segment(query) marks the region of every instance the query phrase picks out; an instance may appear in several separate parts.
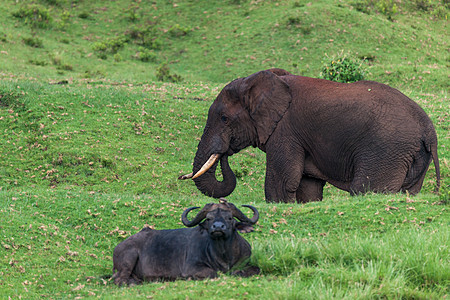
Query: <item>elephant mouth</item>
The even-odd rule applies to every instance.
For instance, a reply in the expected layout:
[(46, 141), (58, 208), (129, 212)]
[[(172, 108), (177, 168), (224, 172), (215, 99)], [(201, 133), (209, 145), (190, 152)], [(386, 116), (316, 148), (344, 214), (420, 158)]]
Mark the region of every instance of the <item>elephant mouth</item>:
[(202, 175), (210, 169), (217, 161), (219, 159), (221, 155), (216, 153), (217, 154), (212, 154), (210, 157), (200, 169), (200, 170), (195, 173), (196, 174), (191, 173), (184, 175), (183, 175), (178, 178), (182, 180), (189, 179), (193, 179), (197, 178)]

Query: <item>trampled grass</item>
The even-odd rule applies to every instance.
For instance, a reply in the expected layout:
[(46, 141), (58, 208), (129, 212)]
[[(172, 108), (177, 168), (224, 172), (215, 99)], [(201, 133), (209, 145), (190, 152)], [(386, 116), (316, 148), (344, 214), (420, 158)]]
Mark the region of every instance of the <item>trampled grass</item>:
[[(450, 131), (448, 90), (447, 19), (448, 9), (444, 1), (424, 1), (396, 2), (400, 8), (391, 21), (382, 13), (360, 11), (352, 1), (247, 1), (205, 2), (200, 6), (190, 1), (129, 2), (125, 1), (39, 1), (32, 4), (47, 9), (52, 20), (45, 28), (12, 14), (30, 6), (32, 1), (6, 2), (1, 6), (0, 41), (0, 234), (0, 298), (152, 298), (163, 299), (196, 298), (259, 299), (440, 299), (449, 296), (449, 261)], [(217, 94), (228, 81), (265, 68), (280, 67), (297, 74), (318, 77), (324, 58), (348, 51), (356, 59), (366, 57), (367, 79), (390, 84), (420, 104), (432, 119), (438, 133), (441, 174), (441, 193), (434, 194), (435, 181), (434, 166), (430, 167), (421, 193), (413, 198), (408, 195), (368, 195), (353, 197), (327, 184), (323, 202), (303, 204), (267, 204), (264, 199), (265, 156), (260, 150), (248, 148), (230, 158), (230, 163), (238, 178), (237, 188), (228, 199), (238, 205), (250, 203), (262, 213), (255, 232), (245, 235), (254, 248), (251, 263), (260, 266), (262, 273), (251, 278), (237, 278), (224, 274), (215, 280), (163, 282), (117, 288), (110, 280), (113, 248), (121, 241), (146, 225), (161, 229), (181, 227), (180, 215), (185, 208), (215, 201), (200, 194), (192, 182), (177, 181), (178, 176), (189, 172), (209, 107)], [(183, 82), (173, 83), (158, 80), (157, 68), (166, 63), (170, 73), (182, 76)], [(117, 53), (110, 48), (101, 53), (98, 42), (110, 46), (116, 42)], [(120, 37), (129, 39), (120, 46)], [(391, 1), (377, 1), (387, 6)]]

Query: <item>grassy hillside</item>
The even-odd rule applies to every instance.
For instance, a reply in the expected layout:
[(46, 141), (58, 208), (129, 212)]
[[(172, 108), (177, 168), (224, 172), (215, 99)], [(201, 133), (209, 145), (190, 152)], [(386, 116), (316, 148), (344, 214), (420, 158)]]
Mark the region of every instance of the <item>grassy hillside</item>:
[[(125, 298), (260, 298), (262, 294), (274, 299), (336, 299), (407, 298), (424, 299), (448, 297), (449, 263), (450, 130), (448, 88), (448, 1), (243, 1), (88, 1), (40, 0), (36, 1), (3, 1), (0, 7), (0, 138), (0, 235), (0, 296), (15, 298)], [(177, 177), (190, 171), (197, 144), (203, 130), (208, 109), (215, 97), (228, 81), (271, 67), (281, 67), (298, 74), (319, 77), (323, 63), (347, 54), (366, 70), (365, 78), (393, 85), (421, 105), (431, 118), (438, 133), (441, 174), (441, 194), (432, 193), (435, 183), (434, 165), (430, 167), (421, 193), (413, 198), (408, 195), (369, 195), (353, 197), (327, 184), (324, 201), (302, 205), (266, 204), (263, 193), (265, 154), (250, 147), (229, 159), (239, 184), (228, 200), (237, 204), (252, 204), (262, 212), (255, 233), (245, 235), (253, 247), (252, 262), (261, 266), (262, 275), (246, 279), (236, 278), (223, 274), (218, 280), (153, 283), (131, 288), (117, 288), (106, 277), (111, 273), (113, 248), (122, 240), (147, 225), (160, 229), (181, 227), (180, 214), (188, 206), (200, 206), (213, 200), (202, 195), (191, 182), (178, 182)]]
[[(447, 90), (448, 46), (448, 5), (446, 1), (432, 1), (414, 0), (399, 4), (391, 0), (369, 1), (208, 1), (200, 4), (195, 1), (87, 1), (41, 0), (37, 1), (4, 1), (0, 12), (4, 17), (0, 26), (2, 53), (0, 60), (3, 72), (49, 80), (54, 79), (107, 78), (114, 81), (147, 82), (157, 79), (158, 67), (167, 63), (172, 72), (180, 75), (188, 81), (203, 81), (223, 83), (269, 67), (282, 67), (295, 73), (318, 77), (323, 58), (348, 51), (358, 58), (367, 58), (370, 79), (391, 83), (404, 89), (409, 87), (420, 90)], [(377, 12), (392, 9), (395, 4), (396, 14)], [(384, 4), (371, 5), (377, 2)]]

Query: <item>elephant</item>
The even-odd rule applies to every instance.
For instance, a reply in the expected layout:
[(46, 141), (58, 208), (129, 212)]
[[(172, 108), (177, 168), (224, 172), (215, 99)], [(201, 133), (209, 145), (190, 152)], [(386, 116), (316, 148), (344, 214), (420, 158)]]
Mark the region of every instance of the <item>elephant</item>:
[[(265, 197), (267, 202), (303, 203), (322, 200), (325, 182), (354, 195), (370, 192), (387, 193), (407, 192), (413, 196), (421, 190), (425, 175), (432, 160), (434, 161), (436, 177), (436, 190), (439, 191), (440, 179), (436, 132), (431, 120), (420, 106), (399, 91), (384, 84), (372, 81), (362, 81), (351, 83), (341, 83), (315, 78), (294, 75), (282, 69), (274, 68), (261, 71), (244, 78), (238, 78), (224, 87), (210, 107), (205, 127), (193, 163), (193, 172), (178, 178), (183, 179), (192, 178), (200, 192), (215, 198), (225, 197), (232, 193), (236, 185), (236, 178), (228, 163), (228, 157), (249, 146), (257, 147), (266, 153)], [(224, 180), (218, 182), (215, 173), (219, 160)]]

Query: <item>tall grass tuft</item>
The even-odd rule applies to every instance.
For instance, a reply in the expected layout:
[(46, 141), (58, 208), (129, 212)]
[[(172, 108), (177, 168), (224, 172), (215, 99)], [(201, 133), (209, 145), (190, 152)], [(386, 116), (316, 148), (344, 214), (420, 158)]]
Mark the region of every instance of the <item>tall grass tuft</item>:
[[(411, 228), (404, 230), (388, 233), (382, 236), (376, 236), (360, 233), (350, 236), (343, 233), (318, 240), (289, 238), (271, 239), (261, 244), (255, 243), (253, 262), (260, 266), (264, 274), (291, 276), (302, 278), (311, 278), (317, 286), (318, 293), (310, 292), (309, 294), (304, 291), (288, 295), (290, 297), (316, 297), (320, 299), (335, 298), (370, 297), (394, 298), (411, 297), (421, 295), (421, 291), (414, 288), (418, 286), (427, 287), (438, 292), (446, 291), (450, 282), (449, 244), (449, 231), (445, 229), (426, 230)], [(314, 291), (313, 286), (309, 289)], [(322, 294), (325, 289), (327, 293)]]

